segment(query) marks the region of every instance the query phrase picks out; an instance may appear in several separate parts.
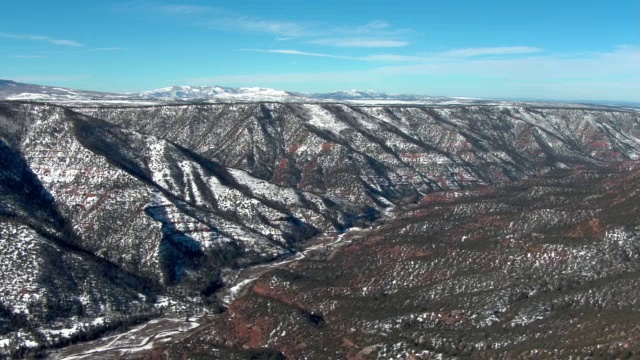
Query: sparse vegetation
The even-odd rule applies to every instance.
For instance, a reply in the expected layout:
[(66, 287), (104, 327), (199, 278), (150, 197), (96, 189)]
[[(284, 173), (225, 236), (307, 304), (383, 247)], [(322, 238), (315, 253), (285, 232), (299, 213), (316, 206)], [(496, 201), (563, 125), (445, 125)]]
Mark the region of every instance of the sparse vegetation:
[[(636, 356), (635, 326), (638, 244), (637, 160), (640, 155), (639, 113), (606, 109), (503, 106), (444, 107), (261, 103), (69, 108), (35, 103), (1, 102), (0, 111), (0, 189), (0, 272), (4, 285), (0, 294), (0, 345), (26, 353), (86, 340), (103, 332), (158, 315), (181, 317), (223, 313), (187, 335), (176, 335), (177, 344), (152, 342), (140, 357), (214, 356), (234, 358), (386, 358), (394, 356), (497, 357)], [(224, 313), (222, 295), (239, 270), (297, 253), (318, 235), (343, 239), (332, 246), (319, 246), (298, 260), (260, 277)]]

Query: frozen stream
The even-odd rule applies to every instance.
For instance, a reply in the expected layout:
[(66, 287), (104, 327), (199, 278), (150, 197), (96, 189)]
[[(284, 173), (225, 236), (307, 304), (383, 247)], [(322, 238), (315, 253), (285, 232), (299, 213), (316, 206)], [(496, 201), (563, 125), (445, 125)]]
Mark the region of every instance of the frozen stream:
[(345, 233), (332, 237), (325, 236), (315, 244), (311, 245), (301, 252), (296, 253), (282, 260), (270, 263), (254, 266), (240, 271), (233, 282), (223, 293), (223, 303), (226, 307), (237, 298), (247, 287), (264, 274), (274, 269), (282, 267), (290, 263), (298, 261), (306, 258), (308, 254), (314, 251), (322, 249), (329, 249), (342, 244), (345, 240), (351, 238), (346, 235), (351, 235), (365, 230), (355, 227), (349, 229)]
[[(120, 359), (135, 356), (137, 352), (152, 350), (154, 343), (173, 342), (189, 336), (195, 331), (200, 331), (207, 328), (210, 316), (195, 318), (165, 318), (155, 319), (126, 332), (71, 346), (51, 354), (53, 359), (85, 360), (94, 359)], [(242, 269), (222, 292), (223, 303), (226, 307), (242, 294), (256, 280), (265, 273), (303, 259), (315, 251), (328, 251), (349, 243), (354, 239), (363, 235), (369, 230), (355, 227), (342, 234), (334, 236), (324, 235), (317, 238), (304, 250), (283, 259), (269, 263)], [(386, 218), (389, 212), (385, 212)]]
[(151, 320), (128, 331), (123, 333), (102, 338), (92, 341), (71, 346), (52, 354), (52, 359), (66, 359), (70, 360), (83, 359), (120, 359), (137, 352), (152, 349), (154, 343), (158, 343), (170, 341), (177, 339), (190, 331), (203, 325), (205, 318), (190, 318), (188, 319), (162, 318)]

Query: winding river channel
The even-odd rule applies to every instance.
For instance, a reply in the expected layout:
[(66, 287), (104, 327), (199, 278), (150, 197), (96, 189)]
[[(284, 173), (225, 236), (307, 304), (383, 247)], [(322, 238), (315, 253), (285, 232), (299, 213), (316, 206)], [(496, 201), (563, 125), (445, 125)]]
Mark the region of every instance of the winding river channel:
[[(139, 356), (141, 352), (148, 351), (153, 348), (154, 343), (175, 342), (191, 336), (210, 327), (212, 318), (219, 315), (207, 315), (199, 317), (187, 318), (160, 318), (151, 320), (126, 332), (67, 347), (52, 354), (52, 358), (57, 359), (81, 360), (104, 359), (123, 359)], [(223, 304), (227, 306), (244, 293), (254, 281), (266, 273), (273, 270), (301, 260), (315, 252), (331, 252), (349, 243), (353, 240), (362, 237), (369, 229), (364, 229), (353, 227), (343, 234), (335, 235), (322, 235), (310, 241), (307, 247), (302, 251), (276, 261), (246, 268), (238, 271), (226, 287), (222, 291)]]

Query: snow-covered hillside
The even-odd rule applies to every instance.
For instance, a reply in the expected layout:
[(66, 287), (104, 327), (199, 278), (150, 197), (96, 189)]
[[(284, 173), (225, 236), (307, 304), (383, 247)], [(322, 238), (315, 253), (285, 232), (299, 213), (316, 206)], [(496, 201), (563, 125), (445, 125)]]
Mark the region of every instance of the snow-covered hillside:
[[(235, 270), (296, 253), (319, 235), (332, 237), (354, 227), (367, 227), (392, 206), (402, 207), (436, 193), (539, 177), (560, 170), (632, 166), (640, 156), (640, 124), (638, 112), (596, 108), (507, 105), (439, 106), (363, 106), (341, 103), (285, 103), (281, 102), (175, 103), (152, 106), (66, 106), (0, 100), (0, 264), (0, 280), (7, 285), (0, 290), (0, 344), (29, 348), (52, 346), (155, 314), (167, 298), (175, 315), (200, 309), (219, 311), (227, 275)], [(257, 88), (238, 91), (245, 96), (283, 96), (282, 92)], [(545, 220), (556, 215), (541, 210)], [(58, 89), (52, 96), (63, 96), (66, 91)]]
[[(494, 100), (463, 97), (452, 97), (417, 95), (399, 95), (367, 90), (356, 90), (336, 91), (329, 93), (298, 93), (260, 87), (235, 88), (218, 86), (171, 86), (147, 91), (128, 93), (108, 93), (19, 83), (7, 80), (0, 80), (0, 100), (9, 100), (81, 106), (142, 106), (191, 103), (240, 103), (263, 102), (298, 103), (342, 103), (360, 106), (391, 105), (419, 105), (442, 106), (479, 105), (522, 106), (536, 106), (553, 107), (569, 105), (575, 107), (593, 108), (596, 104), (563, 104), (555, 102), (542, 102)], [(605, 105), (601, 108), (623, 108), (639, 112), (640, 106), (614, 104), (610, 106)]]
[(164, 100), (194, 100), (217, 101), (293, 101), (310, 100), (301, 96), (283, 91), (267, 88), (254, 87), (248, 88), (234, 88), (215, 86), (172, 86), (169, 87), (129, 94), (133, 97)]

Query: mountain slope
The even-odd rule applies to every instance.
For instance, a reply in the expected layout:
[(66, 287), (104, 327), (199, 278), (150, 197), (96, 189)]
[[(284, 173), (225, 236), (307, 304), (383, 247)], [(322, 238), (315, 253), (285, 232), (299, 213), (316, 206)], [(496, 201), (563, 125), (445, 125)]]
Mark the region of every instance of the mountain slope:
[[(36, 103), (0, 102), (1, 187), (3, 282), (19, 279), (3, 293), (1, 343), (30, 347), (59, 345), (76, 335), (101, 332), (115, 324), (157, 314), (160, 309), (179, 316), (221, 309), (222, 292), (240, 269), (298, 253), (319, 236), (331, 238), (355, 227), (368, 227), (394, 206), (399, 209), (445, 191), (463, 191), (541, 177), (559, 170), (596, 170), (635, 163), (640, 153), (640, 113), (579, 107), (481, 106), (439, 107), (409, 106), (351, 106), (343, 104), (296, 103), (271, 103), (195, 104), (123, 107), (63, 107)], [(61, 331), (55, 338), (25, 332), (29, 326), (41, 329), (54, 327)], [(27, 309), (55, 303), (58, 298), (64, 305), (52, 305), (53, 318)], [(13, 259), (12, 254), (17, 252), (25, 256)], [(373, 274), (366, 266), (363, 275)]]
[(215, 320), (211, 328), (177, 343), (157, 346), (154, 354), (178, 358), (183, 355), (196, 356), (206, 354), (205, 347), (214, 344), (223, 348), (254, 349), (268, 348), (289, 358), (345, 358), (366, 359), (409, 358), (421, 359), (554, 358), (636, 358), (640, 352), (640, 334), (637, 327), (640, 272), (639, 171), (637, 163), (628, 163), (624, 169), (556, 171), (549, 176), (501, 186), (490, 186), (474, 191), (454, 191), (427, 195), (419, 203), (398, 211), (374, 230), (352, 232), (340, 246), (319, 248), (305, 260), (271, 271), (251, 284), (247, 293), (232, 303), (227, 313)]
[(609, 162), (638, 158), (640, 133), (638, 113), (567, 108), (496, 107), (488, 106), (442, 108), (414, 107), (362, 107), (334, 104), (235, 104), (130, 108), (76, 109), (82, 112), (146, 133), (169, 139), (229, 166), (240, 168), (261, 179), (307, 191), (328, 193), (355, 201), (381, 206), (417, 196), (433, 190), (466, 187), (540, 175), (554, 168), (603, 165)]
[[(6, 237), (13, 240), (4, 244), (3, 253), (12, 254), (12, 243), (24, 243), (30, 250), (43, 241), (37, 232), (49, 232), (57, 245), (113, 263), (119, 271), (135, 273), (162, 293), (183, 298), (185, 306), (202, 306), (202, 299), (215, 302), (215, 291), (222, 286), (221, 271), (225, 268), (265, 261), (291, 253), (305, 240), (321, 232), (329, 232), (350, 226), (370, 210), (363, 206), (277, 186), (255, 178), (240, 170), (228, 169), (181, 146), (57, 107), (4, 104), (2, 110), (3, 157), (6, 161), (2, 207), (7, 218)], [(30, 277), (7, 290), (10, 299), (2, 304), (9, 309), (36, 307), (40, 298), (50, 302), (53, 292), (35, 298), (19, 295), (22, 288), (40, 288), (34, 278)], [(8, 279), (29, 265), (8, 261), (3, 276)], [(44, 345), (56, 342), (28, 340), (13, 331), (17, 343)], [(14, 225), (14, 218), (24, 213), (26, 223), (33, 231)], [(61, 290), (60, 298), (77, 297), (76, 292)], [(84, 297), (79, 306), (88, 308), (91, 297)], [(39, 261), (38, 251), (28, 253), (32, 261)], [(64, 273), (50, 272), (54, 283)], [(78, 259), (74, 266), (88, 266), (85, 260)], [(100, 316), (122, 316), (108, 310)]]
[(141, 317), (158, 316), (152, 305), (158, 289), (156, 285), (136, 274), (124, 271), (112, 263), (78, 246), (78, 237), (58, 208), (53, 197), (31, 170), (22, 156), (0, 139), (0, 191), (3, 195), (0, 207), (0, 273), (3, 285), (0, 294), (0, 331), (3, 349), (19, 354), (22, 348), (64, 343), (76, 337), (86, 337)]

